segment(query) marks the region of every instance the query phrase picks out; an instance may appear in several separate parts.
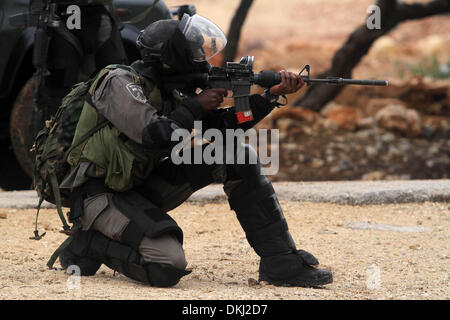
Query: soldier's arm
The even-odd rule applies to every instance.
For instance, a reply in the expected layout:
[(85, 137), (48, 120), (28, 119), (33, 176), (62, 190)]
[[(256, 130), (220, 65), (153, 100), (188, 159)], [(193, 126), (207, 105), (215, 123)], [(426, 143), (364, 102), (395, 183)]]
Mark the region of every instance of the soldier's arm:
[(235, 114), (235, 108), (214, 110), (208, 113), (204, 120), (203, 128), (206, 130), (209, 128), (230, 128), (234, 129), (241, 128), (246, 130), (254, 126), (271, 112), (274, 107), (278, 105), (275, 101), (272, 101), (272, 97), (293, 93), (299, 90), (304, 86), (304, 82), (300, 76), (289, 71), (282, 70), (280, 72), (282, 80), (280, 84), (271, 87), (269, 91), (270, 97), (265, 94), (261, 95), (252, 95), (250, 98), (250, 105), (253, 115), (254, 120), (239, 124), (237, 121)]
[(172, 144), (171, 139), (172, 131), (177, 128), (183, 128), (191, 131), (195, 120), (200, 120), (203, 116), (203, 110), (200, 104), (193, 99), (185, 99), (181, 106), (168, 115), (164, 116), (158, 114), (156, 108), (152, 106), (150, 101), (146, 100), (142, 87), (134, 82), (133, 75), (125, 70), (117, 69), (109, 73), (94, 92), (92, 100), (98, 112), (111, 122), (116, 128), (128, 137), (136, 142), (141, 144), (150, 149), (159, 149), (168, 147)]
[(254, 120), (239, 124), (235, 114), (235, 108), (233, 107), (225, 109), (220, 109), (213, 111), (207, 113), (204, 118), (203, 125), (203, 129), (206, 130), (210, 128), (227, 129), (236, 129), (240, 128), (244, 130), (251, 128), (264, 118), (275, 108), (276, 104), (271, 103), (266, 99), (260, 95), (257, 94), (250, 96), (250, 107), (252, 111)]

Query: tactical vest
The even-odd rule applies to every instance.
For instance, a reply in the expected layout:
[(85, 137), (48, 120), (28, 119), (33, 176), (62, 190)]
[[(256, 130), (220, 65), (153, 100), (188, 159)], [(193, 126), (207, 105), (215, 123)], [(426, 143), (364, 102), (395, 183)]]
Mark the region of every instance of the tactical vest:
[[(143, 183), (163, 155), (162, 151), (146, 150), (143, 146), (128, 138), (116, 128), (110, 122), (99, 130), (94, 133), (84, 142), (80, 143), (80, 139), (88, 132), (103, 122), (109, 122), (106, 118), (99, 114), (88, 98), (83, 107), (76, 129), (72, 145), (73, 149), (68, 155), (67, 161), (71, 166), (75, 166), (81, 161), (89, 161), (95, 164), (100, 172), (104, 172), (105, 185), (113, 190), (121, 192), (129, 190), (134, 186)], [(179, 91), (173, 90), (173, 102), (162, 99), (161, 92), (155, 84), (146, 78), (139, 75), (132, 67), (120, 66), (123, 70), (125, 68), (133, 75), (134, 83), (142, 86), (145, 95), (150, 104), (158, 110), (158, 114), (165, 115), (174, 110), (180, 103), (182, 99)], [(89, 90), (91, 97), (100, 83), (110, 71), (120, 67), (116, 65), (112, 65), (105, 68), (98, 74)]]

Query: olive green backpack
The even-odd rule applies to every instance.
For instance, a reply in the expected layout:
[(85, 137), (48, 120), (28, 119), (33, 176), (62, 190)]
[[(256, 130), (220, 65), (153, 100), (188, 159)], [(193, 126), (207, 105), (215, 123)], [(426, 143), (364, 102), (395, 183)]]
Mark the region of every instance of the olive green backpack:
[(62, 206), (69, 207), (69, 201), (68, 196), (60, 192), (59, 185), (71, 168), (67, 161), (68, 154), (76, 147), (84, 142), (94, 133), (109, 123), (106, 121), (102, 121), (79, 139), (77, 144), (72, 145), (78, 121), (84, 106), (85, 102), (91, 102), (89, 90), (95, 81), (106, 74), (105, 69), (111, 70), (121, 68), (137, 74), (131, 67), (120, 65), (109, 65), (93, 78), (85, 82), (76, 84), (71, 90), (68, 95), (64, 97), (61, 104), (56, 113), (51, 119), (46, 121), (45, 126), (38, 134), (33, 145), (32, 150), (35, 157), (33, 177), (33, 185), (39, 196), (39, 202), (37, 210), (34, 235), (31, 239), (39, 240), (44, 235), (38, 235), (37, 224), (38, 216), (41, 205), (44, 200), (55, 204), (60, 218), (63, 225), (63, 232), (69, 234), (71, 228), (67, 223), (62, 210)]

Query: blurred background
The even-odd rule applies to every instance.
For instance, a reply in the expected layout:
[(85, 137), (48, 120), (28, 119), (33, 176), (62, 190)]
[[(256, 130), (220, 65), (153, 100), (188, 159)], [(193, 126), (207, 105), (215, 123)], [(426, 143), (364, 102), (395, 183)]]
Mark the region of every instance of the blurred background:
[[(334, 99), (319, 107), (312, 98), (307, 101), (306, 106), (316, 110), (305, 109), (300, 98), (308, 91), (304, 88), (298, 96), (290, 95), (288, 106), (274, 111), (259, 127), (280, 129), (280, 173), (271, 179), (295, 181), (330, 180), (437, 179), (450, 177), (450, 18), (448, 11), (431, 16), (400, 22), (388, 32), (376, 39), (353, 69), (352, 78), (389, 80), (389, 87), (346, 86)], [(311, 64), (312, 76), (317, 76), (331, 67), (333, 57), (356, 29), (364, 24), (368, 16), (367, 8), (379, 2), (372, 0), (285, 0), (276, 2), (268, 0), (253, 0), (242, 28), (236, 59), (245, 55), (255, 55), (255, 72), (264, 69), (300, 71), (305, 64)], [(198, 12), (214, 21), (227, 33), (232, 19), (241, 1), (193, 0)], [(419, 4), (425, 7), (412, 8), (424, 12), (433, 1), (416, 1), (403, 1), (406, 5)], [(168, 1), (169, 5), (181, 4), (181, 1)], [(439, 3), (448, 10), (448, 1)], [(220, 64), (221, 58), (217, 56), (215, 63)], [(346, 76), (341, 74), (328, 74), (332, 76)], [(413, 10), (410, 17), (415, 17)]]

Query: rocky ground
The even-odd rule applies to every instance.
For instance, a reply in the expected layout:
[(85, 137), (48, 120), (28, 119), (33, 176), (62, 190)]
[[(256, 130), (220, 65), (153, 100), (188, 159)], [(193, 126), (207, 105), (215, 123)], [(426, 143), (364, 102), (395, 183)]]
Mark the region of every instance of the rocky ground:
[(258, 259), (246, 242), (243, 231), (226, 203), (188, 203), (170, 212), (185, 232), (185, 250), (192, 273), (173, 288), (165, 289), (151, 288), (135, 282), (103, 266), (95, 277), (83, 277), (80, 282), (66, 274), (61, 269), (50, 270), (44, 265), (55, 248), (66, 237), (58, 232), (60, 222), (54, 209), (44, 209), (40, 218), (40, 229), (48, 233), (41, 241), (27, 240), (32, 234), (35, 209), (0, 209), (0, 299), (258, 299), (450, 299), (449, 256), (450, 220), (448, 203), (436, 203), (352, 206), (318, 203), (282, 201), (293, 237), (299, 246), (314, 253), (321, 263), (321, 267), (334, 272), (334, 283), (321, 288), (281, 288), (257, 282)]
[(272, 179), (278, 181), (364, 180), (429, 179), (447, 178), (450, 173), (450, 81), (428, 82), (417, 78), (414, 86), (404, 82), (392, 83), (389, 88), (382, 89), (346, 88), (335, 102), (330, 103), (319, 113), (291, 106), (280, 108), (276, 110), (258, 125), (259, 128), (280, 129), (280, 172)]
[[(410, 139), (376, 127), (353, 132), (349, 132), (324, 129), (314, 132), (309, 125), (296, 127), (302, 132), (295, 137), (282, 135), (280, 146), (280, 172), (272, 179), (278, 181), (309, 181), (332, 180), (384, 180), (433, 179), (448, 178), (450, 171), (450, 143), (448, 138), (427, 139), (423, 138)], [(296, 122), (286, 121), (282, 124), (296, 126)]]

